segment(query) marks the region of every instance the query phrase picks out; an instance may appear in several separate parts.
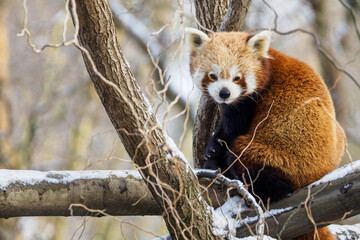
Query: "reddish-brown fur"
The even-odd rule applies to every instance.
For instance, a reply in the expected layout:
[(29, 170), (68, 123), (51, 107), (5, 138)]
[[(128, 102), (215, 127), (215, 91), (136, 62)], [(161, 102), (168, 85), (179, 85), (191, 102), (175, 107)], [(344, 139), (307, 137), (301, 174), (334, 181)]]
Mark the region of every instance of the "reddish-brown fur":
[[(245, 147), (249, 146), (240, 159), (247, 167), (264, 164), (280, 170), (286, 179), (290, 180), (294, 189), (303, 187), (317, 180), (327, 173), (335, 169), (340, 161), (343, 150), (343, 136), (336, 123), (334, 110), (330, 96), (326, 87), (320, 77), (305, 63), (270, 48), (269, 54), (272, 58), (270, 62), (270, 78), (265, 90), (261, 92), (262, 97), (258, 102), (248, 134), (239, 137), (233, 142), (232, 150), (239, 156)], [(258, 126), (253, 142), (249, 145), (250, 141), (257, 126)], [(266, 116), (269, 111), (269, 116), (262, 124), (258, 125)]]
[[(293, 189), (301, 188), (319, 179), (324, 175), (337, 167), (343, 153), (344, 137), (336, 122), (333, 104), (328, 90), (320, 76), (308, 65), (296, 59), (270, 48), (268, 54), (271, 58), (264, 58), (253, 53), (246, 45), (249, 35), (245, 33), (217, 33), (200, 49), (192, 50), (190, 69), (192, 74), (199, 69), (206, 72), (212, 64), (219, 64), (224, 71), (228, 71), (231, 65), (238, 65), (239, 69), (250, 70), (256, 73), (258, 87), (256, 91), (261, 93), (250, 128), (246, 134), (238, 137), (234, 140), (231, 149), (236, 155), (240, 156), (239, 160), (248, 168), (259, 166), (270, 166), (282, 174), (290, 182)], [(319, 232), (320, 239), (335, 239), (326, 228), (321, 228)], [(313, 239), (314, 233), (308, 233), (295, 239)], [(209, 80), (206, 76), (201, 82), (205, 90)], [(261, 121), (265, 119), (269, 112), (268, 118), (259, 125)], [(238, 163), (237, 168), (243, 168)]]

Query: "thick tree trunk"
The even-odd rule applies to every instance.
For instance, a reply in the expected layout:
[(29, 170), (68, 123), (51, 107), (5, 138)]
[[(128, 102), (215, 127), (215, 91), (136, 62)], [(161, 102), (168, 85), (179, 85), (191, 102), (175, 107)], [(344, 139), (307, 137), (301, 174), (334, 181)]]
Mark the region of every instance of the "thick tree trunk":
[(196, 177), (171, 139), (167, 137), (158, 124), (149, 104), (145, 98), (133, 76), (117, 42), (112, 16), (108, 3), (104, 0), (84, 1), (76, 0), (76, 8), (72, 5), (72, 14), (75, 25), (79, 24), (79, 33), (78, 38), (81, 45), (87, 50), (81, 49), (86, 66), (98, 94), (104, 106), (128, 153), (146, 181), (153, 196), (163, 213), (169, 231), (174, 239), (214, 239), (211, 229), (211, 220), (209, 216), (206, 202), (201, 198), (199, 198), (200, 188)]

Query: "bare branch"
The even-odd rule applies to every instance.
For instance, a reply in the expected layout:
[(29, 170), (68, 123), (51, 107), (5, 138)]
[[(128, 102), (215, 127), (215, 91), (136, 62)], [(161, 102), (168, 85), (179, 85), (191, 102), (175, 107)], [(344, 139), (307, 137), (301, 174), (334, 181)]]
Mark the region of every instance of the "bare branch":
[(208, 141), (210, 139), (211, 135), (215, 130), (218, 123), (220, 119), (220, 113), (219, 106), (217, 105), (206, 96), (202, 94), (196, 116), (195, 122), (193, 130), (193, 150), (194, 166), (197, 168), (201, 168), (204, 166), (205, 160), (203, 155)]
[(239, 30), (244, 22), (246, 16), (252, 1), (250, 0), (242, 1), (234, 0), (230, 0), (228, 8), (219, 29), (219, 31), (228, 31)]
[[(316, 223), (317, 228), (320, 228), (360, 213), (359, 203), (360, 201), (360, 161), (358, 160), (334, 171), (324, 176), (323, 178), (307, 187), (298, 190), (291, 196), (281, 200), (270, 205), (270, 209), (288, 209), (277, 215), (265, 213), (266, 221), (269, 232), (264, 233), (274, 237), (280, 237), (283, 239), (289, 239), (314, 230), (314, 226), (312, 220)], [(237, 234), (238, 237), (244, 237), (249, 235), (249, 230), (245, 227), (239, 227)], [(252, 218), (252, 223), (246, 222), (254, 228), (257, 221), (257, 217)], [(311, 207), (311, 216), (308, 215), (306, 207)]]
[(347, 3), (342, 0), (339, 0), (339, 1), (350, 13), (354, 26), (358, 39), (360, 40), (360, 32), (359, 28), (357, 24), (357, 21), (354, 9)]
[[(117, 1), (111, 0), (110, 5), (115, 17), (119, 20), (128, 33), (132, 35), (142, 46), (145, 51), (148, 51), (150, 58), (153, 63), (155, 68), (159, 71), (159, 75), (165, 75), (168, 70), (164, 61), (164, 57), (162, 56), (166, 50), (166, 47), (157, 39), (151, 36), (152, 34), (146, 25), (132, 13), (128, 12), (121, 2)], [(165, 84), (165, 82), (162, 86), (164, 90), (158, 93), (159, 95), (164, 94), (172, 101), (176, 99), (182, 109), (187, 108), (189, 104), (186, 98), (182, 97), (176, 98), (181, 95), (181, 91), (177, 88), (172, 86), (172, 84)], [(191, 108), (188, 108), (192, 123), (194, 122), (194, 118), (195, 114)], [(160, 76), (161, 80), (166, 76)]]
[(62, 41), (61, 43), (53, 44), (46, 44), (40, 48), (39, 48), (33, 43), (32, 38), (31, 32), (28, 27), (28, 15), (27, 0), (23, 0), (24, 18), (24, 23), (23, 28), (20, 33), (17, 34), (18, 37), (22, 37), (26, 36), (27, 40), (27, 41), (29, 45), (35, 53), (40, 53), (46, 49), (47, 48), (56, 48), (73, 45), (76, 45), (77, 39), (76, 41), (77, 35), (77, 31), (74, 32), (74, 34), (73, 39), (67, 40), (66, 41), (67, 28), (67, 24), (70, 18), (70, 13), (68, 8), (69, 2), (71, 0), (66, 0), (65, 9), (66, 7), (66, 16), (64, 20), (64, 24), (63, 25), (64, 27), (62, 35)]
[[(74, 206), (71, 213), (69, 209), (71, 204), (82, 204), (88, 208), (95, 209), (104, 209), (106, 214), (117, 216), (134, 215), (161, 215), (161, 210), (152, 196), (146, 183), (137, 170), (115, 170), (111, 171), (105, 170), (69, 171), (47, 171), (47, 172), (28, 170), (8, 170), (2, 169), (0, 172), (0, 218), (6, 218), (26, 216), (95, 216), (84, 209), (84, 207), (79, 208)], [(218, 183), (214, 183), (207, 195), (209, 202), (215, 202), (214, 189), (218, 196), (221, 204), (225, 202), (227, 189)], [(201, 181), (204, 187), (208, 187), (209, 181), (203, 180)], [(96, 214), (97, 218), (103, 216), (103, 214)], [(214, 207), (220, 206), (215, 203)]]

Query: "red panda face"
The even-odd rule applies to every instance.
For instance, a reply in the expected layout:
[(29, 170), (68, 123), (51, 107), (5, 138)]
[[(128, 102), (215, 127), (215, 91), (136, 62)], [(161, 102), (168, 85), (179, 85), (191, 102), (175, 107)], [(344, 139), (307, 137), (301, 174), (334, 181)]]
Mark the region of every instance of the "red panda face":
[(269, 32), (262, 32), (254, 36), (239, 32), (219, 33), (209, 36), (199, 30), (186, 28), (187, 38), (187, 44), (190, 51), (190, 72), (195, 83), (204, 93), (209, 95), (215, 102), (222, 104), (231, 104), (244, 97), (262, 90), (265, 86), (267, 82), (267, 54), (270, 42), (270, 36)]
[(241, 96), (246, 91), (245, 80), (244, 82), (245, 77), (241, 73), (236, 65), (232, 65), (228, 71), (229, 72), (224, 72), (221, 66), (216, 64), (212, 64), (210, 71), (209, 70), (206, 76), (202, 78), (202, 88), (218, 103), (222, 103), (229, 104), (233, 102)]

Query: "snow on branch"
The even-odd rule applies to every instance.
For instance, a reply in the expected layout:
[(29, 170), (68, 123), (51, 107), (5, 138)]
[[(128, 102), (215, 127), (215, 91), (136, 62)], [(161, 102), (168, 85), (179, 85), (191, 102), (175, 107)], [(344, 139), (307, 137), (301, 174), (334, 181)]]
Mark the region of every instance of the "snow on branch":
[(77, 180), (107, 179), (114, 177), (115, 178), (125, 178), (131, 176), (136, 179), (141, 180), (142, 178), (138, 171), (131, 170), (127, 171), (98, 170), (76, 171), (47, 171), (47, 172), (31, 170), (14, 170), (0, 169), (0, 174), (1, 178), (0, 185), (0, 190), (6, 190), (10, 186), (15, 184), (22, 185), (34, 185), (39, 184), (42, 182), (46, 182), (49, 184), (66, 184), (71, 183)]
[[(84, 207), (100, 210), (104, 210), (108, 214), (117, 216), (134, 215), (161, 215), (161, 211), (149, 190), (147, 185), (137, 170), (118, 170), (64, 171), (52, 171), (12, 170), (0, 169), (0, 218), (6, 218), (26, 216), (71, 216), (71, 212), (69, 208), (72, 204), (83, 204), (83, 207), (73, 207), (73, 216), (91, 216), (96, 215), (88, 212)], [(222, 204), (226, 198), (226, 188), (217, 183), (212, 185), (212, 190), (223, 193), (223, 198), (217, 197)], [(214, 194), (209, 193), (210, 201), (216, 202)], [(204, 185), (208, 185), (208, 181), (202, 181)], [(103, 215), (96, 214), (98, 217)]]
[[(71, 204), (82, 204), (88, 208), (95, 209), (105, 210), (106, 213), (113, 215), (160, 215), (160, 210), (140, 175), (138, 171), (108, 171), (104, 170), (82, 171), (50, 171), (46, 172), (27, 170), (6, 170), (2, 169), (0, 172), (0, 218), (6, 218), (24, 216), (71, 216), (71, 212), (69, 208)], [(73, 216), (79, 216), (92, 215), (82, 207), (73, 207)]]
[[(266, 226), (265, 234), (275, 238), (290, 239), (303, 234), (339, 221), (360, 213), (360, 207), (358, 203), (360, 202), (360, 160), (341, 167), (326, 175), (318, 181), (304, 188), (298, 190), (291, 196), (271, 204), (265, 212)], [(215, 211), (214, 215), (220, 230), (227, 231), (236, 228), (236, 237), (245, 237), (255, 234), (259, 219), (254, 210), (246, 207), (243, 203), (245, 199), (237, 196), (230, 199)], [(198, 176), (201, 176), (198, 171)]]
[[(280, 237), (283, 239), (289, 239), (342, 220), (360, 213), (360, 207), (358, 203), (360, 202), (360, 159), (334, 171), (324, 176), (323, 178), (307, 187), (297, 190), (292, 196), (285, 198), (270, 205), (269, 211), (265, 212), (266, 222), (268, 227), (265, 233), (273, 237)], [(239, 227), (237, 233), (237, 237), (249, 236), (249, 227)], [(257, 221), (256, 217), (249, 222), (248, 220), (241, 225), (247, 225), (254, 229)], [(266, 215), (274, 209), (288, 209), (288, 211), (284, 211), (280, 214), (276, 216), (272, 214)]]
[(332, 182), (338, 179), (344, 178), (346, 176), (353, 173), (360, 172), (360, 160), (359, 160), (352, 163), (345, 165), (342, 167), (338, 168), (322, 177), (321, 179), (309, 185), (308, 188), (312, 188), (317, 186), (323, 183), (328, 182)]
[[(160, 210), (137, 171), (53, 171), (45, 172), (25, 170), (0, 170), (0, 218), (4, 218), (24, 216), (70, 216), (69, 205), (77, 203), (83, 204), (86, 208), (104, 210), (107, 214), (116, 215), (161, 215)], [(318, 181), (297, 191), (291, 196), (271, 204), (264, 213), (266, 223), (265, 234), (277, 238), (288, 239), (313, 230), (315, 221), (317, 228), (342, 220), (360, 213), (360, 159), (328, 174)], [(227, 188), (221, 188), (220, 182), (216, 181), (210, 186), (211, 181), (201, 178), (200, 182), (207, 192), (201, 196), (209, 202), (216, 203), (218, 200), (222, 207), (216, 209), (213, 216), (217, 222), (217, 226), (223, 225), (224, 229), (232, 225), (237, 237), (255, 236), (258, 219), (255, 211), (243, 204), (243, 199), (237, 196), (230, 199), (227, 203), (223, 204), (228, 195)], [(73, 216), (80, 216), (91, 215), (82, 207), (73, 207)], [(210, 201), (208, 196), (215, 191), (217, 196), (212, 196)], [(333, 227), (335, 231), (340, 232), (339, 228)]]
[[(220, 174), (218, 171), (204, 169), (196, 171), (197, 176), (200, 178), (206, 177), (211, 178), (222, 183), (230, 189), (236, 189), (237, 193), (241, 195), (254, 210), (256, 211), (258, 219), (257, 230), (258, 235), (262, 236), (264, 233), (264, 214), (262, 209), (255, 199), (253, 195), (249, 193), (249, 192), (244, 186), (242, 182), (238, 180), (232, 180)], [(218, 225), (215, 228), (219, 229), (219, 225), (218, 218), (223, 219), (221, 214), (216, 215), (216, 212), (212, 212), (214, 213), (213, 218), (215, 218), (214, 224)], [(226, 228), (230, 230), (231, 235), (231, 227), (227, 226)], [(235, 206), (240, 206), (240, 202)], [(233, 213), (234, 216), (238, 213)], [(224, 221), (226, 222), (230, 225), (228, 221)], [(224, 227), (220, 227), (220, 228), (224, 229)], [(232, 204), (229, 205), (232, 206)]]

